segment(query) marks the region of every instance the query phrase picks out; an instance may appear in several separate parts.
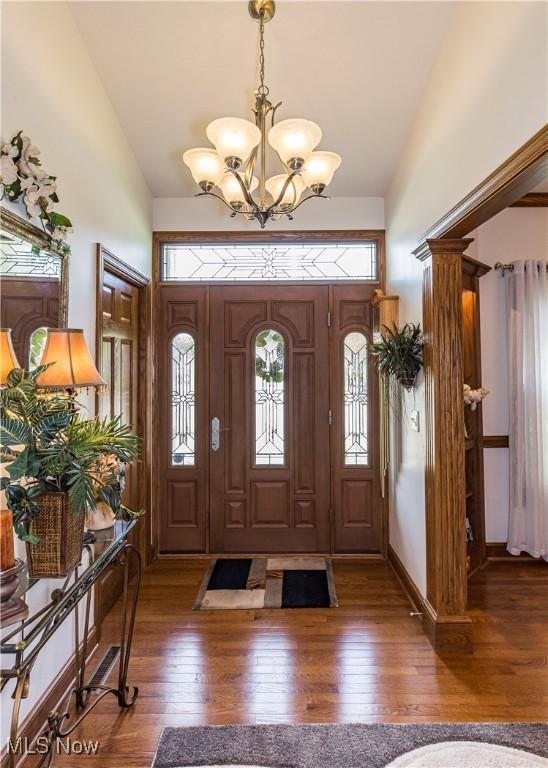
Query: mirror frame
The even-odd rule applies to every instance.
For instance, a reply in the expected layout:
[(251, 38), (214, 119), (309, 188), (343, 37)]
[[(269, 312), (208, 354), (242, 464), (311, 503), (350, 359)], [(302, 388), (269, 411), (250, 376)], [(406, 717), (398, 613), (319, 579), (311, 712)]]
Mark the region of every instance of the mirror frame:
[[(69, 255), (61, 252), (54, 247), (45, 233), (36, 226), (5, 207), (0, 206), (0, 221), (1, 227), (10, 233), (40, 248), (59, 257), (61, 261), (61, 274), (59, 294), (59, 312), (58, 327), (63, 328), (67, 327), (68, 319), (68, 299)], [(0, 272), (0, 280), (2, 276)]]

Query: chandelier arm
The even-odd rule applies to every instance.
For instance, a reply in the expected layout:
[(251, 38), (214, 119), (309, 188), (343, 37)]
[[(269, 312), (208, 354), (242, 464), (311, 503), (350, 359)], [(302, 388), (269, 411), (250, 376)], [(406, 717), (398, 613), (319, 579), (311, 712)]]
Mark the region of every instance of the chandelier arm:
[(223, 197), (216, 193), (212, 192), (201, 192), (194, 195), (196, 197), (205, 196), (209, 196), (218, 199), (235, 214), (238, 213), (245, 213), (245, 211), (240, 211), (232, 207)]
[(307, 197), (303, 198), (298, 204), (288, 210), (286, 213), (292, 213), (298, 209), (301, 205), (309, 200), (313, 199), (322, 198), (327, 200), (331, 197), (323, 194), (312, 194)]
[(240, 175), (237, 171), (230, 169), (230, 172), (236, 177), (241, 188), (242, 193), (247, 204), (253, 209), (258, 209), (258, 207), (244, 183)]
[[(280, 193), (278, 197), (268, 209), (267, 207), (267, 211), (270, 211), (276, 208), (280, 203), (284, 196), (287, 189), (289, 185), (292, 181), (294, 177), (300, 173), (300, 169), (291, 172), (286, 179), (283, 185)], [(290, 209), (293, 210), (293, 208)]]
[(271, 124), (272, 128), (274, 126), (275, 116), (276, 111), (282, 104), (281, 100), (274, 106), (272, 108), (271, 113), (272, 111), (271, 118)]

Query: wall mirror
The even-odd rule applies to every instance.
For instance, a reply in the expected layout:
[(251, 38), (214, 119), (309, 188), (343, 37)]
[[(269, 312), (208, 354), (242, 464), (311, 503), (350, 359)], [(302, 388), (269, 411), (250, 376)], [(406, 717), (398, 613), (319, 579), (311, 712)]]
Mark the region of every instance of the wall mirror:
[(0, 208), (0, 239), (1, 247), (0, 258), (1, 328), (11, 328), (14, 351), (21, 366), (27, 368), (35, 367), (41, 358), (47, 327), (66, 327), (68, 308), (68, 256), (53, 249), (48, 238), (39, 228), (5, 208)]

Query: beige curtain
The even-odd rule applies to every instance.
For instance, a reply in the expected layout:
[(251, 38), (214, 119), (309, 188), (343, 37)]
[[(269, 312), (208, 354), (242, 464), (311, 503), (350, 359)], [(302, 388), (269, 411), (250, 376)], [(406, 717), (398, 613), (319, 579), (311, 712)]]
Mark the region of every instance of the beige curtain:
[(514, 262), (514, 270), (507, 274), (509, 365), (510, 508), (509, 517), (508, 551), (515, 556), (524, 551), (534, 556), (548, 560), (548, 261), (527, 260)]

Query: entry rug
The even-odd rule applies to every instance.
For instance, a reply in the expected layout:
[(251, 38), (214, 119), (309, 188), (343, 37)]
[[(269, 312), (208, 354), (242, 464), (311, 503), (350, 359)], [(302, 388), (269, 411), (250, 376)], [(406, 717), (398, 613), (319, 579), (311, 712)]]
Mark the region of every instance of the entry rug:
[(220, 558), (212, 561), (207, 571), (192, 610), (284, 608), (326, 608), (338, 606), (331, 562), (329, 559), (317, 557), (271, 557), (267, 558)]
[(152, 768), (189, 768), (193, 766), (247, 768), (548, 768), (548, 725), (535, 723), (447, 723), (443, 724), (305, 725), (258, 725), (242, 726), (168, 727), (163, 730)]

